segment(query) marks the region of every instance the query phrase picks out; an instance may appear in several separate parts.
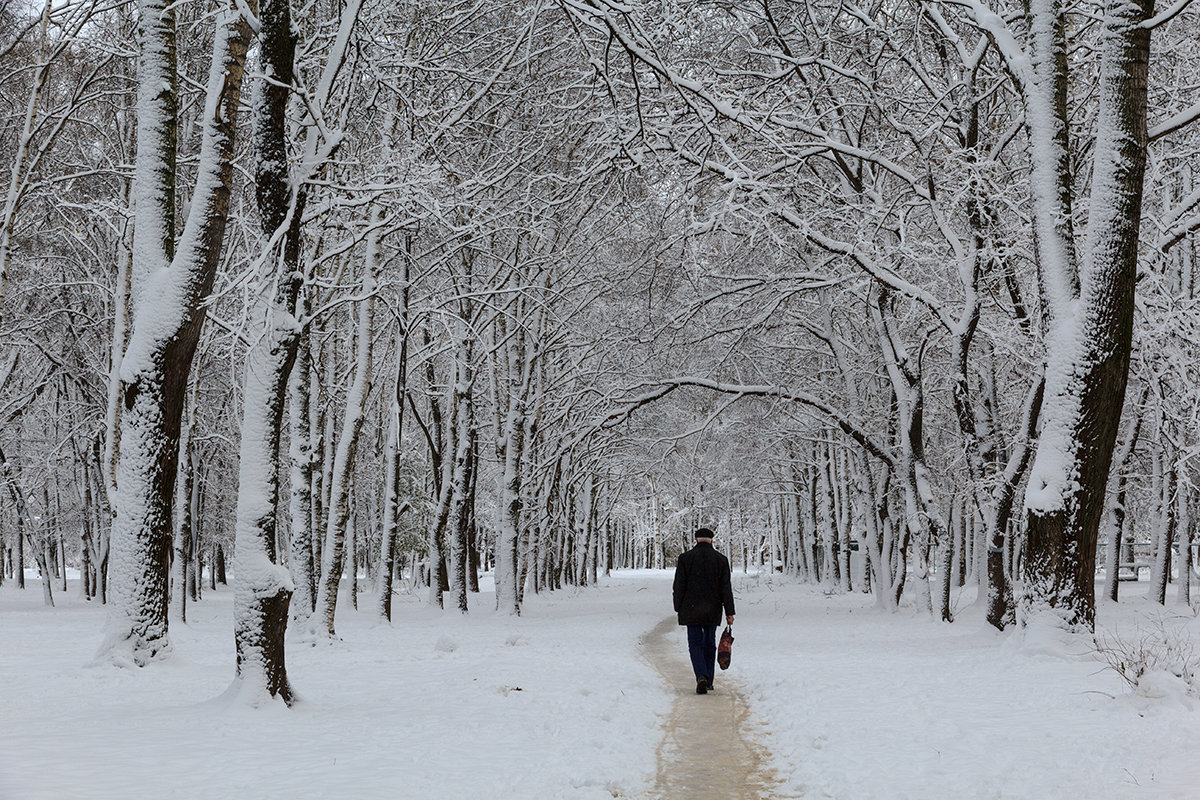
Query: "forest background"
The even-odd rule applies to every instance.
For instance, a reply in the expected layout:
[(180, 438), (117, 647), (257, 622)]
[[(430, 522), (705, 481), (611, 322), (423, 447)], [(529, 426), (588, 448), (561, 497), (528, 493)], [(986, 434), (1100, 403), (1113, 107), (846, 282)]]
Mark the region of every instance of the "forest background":
[(397, 585), (419, 589), (432, 605), (469, 610), (480, 570), (494, 574), (496, 608), (518, 615), (528, 593), (595, 581), (612, 567), (665, 566), (697, 523), (716, 524), (739, 565), (764, 568), (952, 621), (952, 588), (976, 583), (996, 628), (1093, 630), (1097, 592), (1118, 601), (1122, 577), (1147, 577), (1152, 601), (1190, 608), (1195, 556), (1196, 357), (1200, 19), (1192, 1), (987, 5), (978, 1), (622, 4), (599, 1), (422, 3), (81, 2), (0, 4), (0, 143), (8, 178), (0, 227), (0, 573), (23, 586), (25, 563), (36, 564), (47, 605), (74, 568), (85, 596), (110, 606), (99, 660), (141, 667), (171, 652), (170, 631), (227, 571), (235, 589), (236, 686), (251, 703), (293, 699), (283, 642), (332, 639), (337, 603), (368, 603), (388, 620)]

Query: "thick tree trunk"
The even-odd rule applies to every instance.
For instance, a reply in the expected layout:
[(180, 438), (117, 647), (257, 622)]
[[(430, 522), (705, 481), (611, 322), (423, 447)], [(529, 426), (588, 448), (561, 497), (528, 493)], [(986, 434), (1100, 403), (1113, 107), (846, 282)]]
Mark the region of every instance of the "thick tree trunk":
[[(234, 562), (234, 629), (238, 668), (235, 683), (252, 704), (276, 695), (290, 706), (293, 693), (286, 677), (283, 639), (294, 585), (289, 571), (277, 561), (276, 521), (278, 516), (279, 446), (287, 383), (297, 346), (296, 320), (278, 300), (267, 308), (259, 307), (255, 327), (257, 335), (248, 354), (243, 389), (243, 412), (239, 456), (240, 462)], [(268, 19), (269, 2), (263, 4), (264, 20)]]
[(104, 444), (103, 455), (99, 462), (110, 518), (115, 514), (117, 498), (116, 472), (119, 455), (119, 442), (121, 403), (121, 365), (127, 341), (131, 271), (131, 250), (123, 235), (121, 251), (118, 258), (118, 267), (113, 305), (114, 313), (106, 405)]
[[(1045, 613), (1054, 625), (1091, 632), (1095, 623), (1094, 575), (1098, 529), (1128, 376), (1146, 148), (1147, 74), (1151, 33), (1141, 24), (1152, 15), (1153, 1), (1114, 2), (1106, 12), (1090, 210), (1082, 280), (1073, 271), (1074, 238), (1070, 231), (1070, 173), (1067, 142), (1065, 10), (1054, 0), (1036, 4), (1030, 25), (1042, 47), (1033, 53), (1039, 88), (1055, 87), (1051, 96), (1030, 97), (1049, 113), (1027, 113), (1034, 155), (1033, 177), (1036, 244), (1046, 296), (1053, 316), (1047, 340), (1045, 420), (1026, 495), (1027, 520), (1020, 619), (1025, 622)], [(1056, 197), (1038, 197), (1047, 184)], [(1040, 147), (1043, 139), (1054, 142), (1050, 149)]]
[(101, 605), (106, 602), (106, 580), (110, 525), (113, 516), (107, 507), (106, 479), (102, 462), (102, 452), (103, 444), (99, 436), (92, 441), (90, 460), (85, 461), (84, 477), (91, 501), (87, 506), (91, 534), (85, 543), (88, 549), (88, 557), (91, 567), (91, 596), (100, 599)]
[[(290, 705), (294, 696), (286, 675), (284, 641), (289, 605), (294, 587), (289, 571), (277, 562), (275, 527), (277, 516), (280, 435), (288, 375), (291, 369), (296, 343), (294, 318), (278, 307), (259, 309), (256, 327), (258, 336), (247, 357), (243, 394), (244, 399), (239, 456), (240, 462), (234, 561), (234, 632), (238, 663), (235, 684), (244, 698), (254, 705), (267, 698), (278, 697)], [(264, 18), (269, 5), (263, 4)]]
[(812, 572), (813, 568), (806, 543), (811, 526), (804, 512), (805, 506), (804, 500), (805, 488), (803, 484), (802, 473), (798, 465), (794, 461), (791, 466), (791, 479), (790, 496), (792, 512), (795, 521), (796, 559), (798, 573), (807, 583), (815, 583)]
[[(256, 195), (264, 231), (270, 239), (263, 280), (273, 291), (260, 293), (252, 317), (256, 335), (248, 353), (245, 382), (235, 561), (235, 640), (239, 663), (234, 685), (254, 704), (279, 696), (288, 706), (295, 700), (286, 673), (284, 643), (290, 601), (295, 588), (290, 572), (279, 563), (276, 524), (279, 514), (279, 444), (289, 381), (304, 332), (300, 299), (305, 276), (300, 265), (300, 244), (308, 174), (291, 175), (287, 131), (287, 113), (293, 80), (296, 37), (291, 21), (290, 0), (263, 0), (260, 9), (260, 55), (266, 74), (255, 111)], [(359, 363), (347, 406), (347, 417), (358, 414), (350, 431), (343, 431), (349, 449), (341, 466), (348, 474), (369, 381), (372, 295), (378, 264), (378, 214), (372, 220), (359, 331)], [(346, 7), (321, 77), (309, 101), (316, 110), (325, 106), (333, 76), (342, 63), (350, 32), (357, 19), (360, 3), (352, 2)], [(299, 542), (293, 542), (308, 596), (310, 570), (306, 494), (308, 484), (303, 465), (297, 472), (290, 508), (294, 522), (300, 526)], [(308, 408), (292, 408), (293, 450), (303, 453), (307, 441)], [(317, 168), (317, 137), (310, 129), (300, 163), (310, 170)], [(329, 635), (333, 633), (333, 603), (336, 599), (336, 580), (327, 615)], [(344, 511), (345, 498), (338, 496), (339, 510)], [(302, 613), (307, 613), (308, 597), (304, 596)]]
[[(91, 482), (86, 461), (81, 461), (81, 478), (80, 485), (83, 495), (84, 512), (80, 530), (80, 596), (85, 600), (90, 601), (94, 593), (93, 571), (90, 558), (91, 542), (93, 538), (91, 508), (92, 504), (91, 489)], [(3, 555), (4, 551), (2, 530), (0, 532), (0, 586), (3, 586)]]
[(593, 586), (597, 585), (600, 550), (600, 543), (602, 539), (602, 526), (598, 521), (599, 507), (599, 492), (594, 474), (589, 477), (590, 486), (588, 507), (586, 511), (588, 519), (588, 536), (590, 543), (588, 555), (588, 584)]
[(902, 478), (905, 516), (898, 542), (893, 547), (896, 568), (893, 578), (893, 601), (898, 606), (904, 586), (907, 581), (907, 549), (911, 542), (915, 562), (910, 587), (915, 593), (916, 605), (919, 611), (932, 614), (933, 607), (929, 581), (929, 556), (931, 539), (940, 537), (936, 530), (941, 523), (932, 508), (933, 496), (924, 450), (924, 399), (921, 374), (921, 351), (913, 358), (898, 335), (887, 323), (888, 293), (881, 288), (877, 301), (872, 307), (896, 401), (898, 444), (897, 474)]
[[(431, 393), (429, 400), (430, 413), (429, 440), (431, 460), (431, 472), (436, 493), (436, 506), (428, 532), (428, 554), (429, 604), (442, 608), (445, 594), (448, 590), (446, 526), (452, 494), (454, 460), (451, 452), (455, 447), (454, 381), (447, 378), (448, 402), (452, 411), (443, 416), (438, 398)], [(436, 381), (432, 360), (428, 360), (426, 368), (426, 382), (429, 387), (436, 386)], [(427, 346), (431, 340), (426, 330), (425, 339)]]
[(131, 339), (121, 365), (123, 412), (121, 416), (117, 514), (112, 536), (114, 595), (101, 656), (116, 662), (142, 666), (169, 649), (167, 605), (173, 505), (181, 415), (188, 376), (205, 314), (201, 301), (210, 293), (218, 263), (228, 214), (233, 149), (249, 25), (232, 5), (219, 13), (206, 99), (213, 112), (204, 121), (196, 184), (187, 221), (176, 248), (174, 236), (175, 108), (175, 42), (173, 6), (158, 0), (140, 0), (140, 32), (138, 153), (135, 174), (136, 225), (133, 270), (133, 321)]

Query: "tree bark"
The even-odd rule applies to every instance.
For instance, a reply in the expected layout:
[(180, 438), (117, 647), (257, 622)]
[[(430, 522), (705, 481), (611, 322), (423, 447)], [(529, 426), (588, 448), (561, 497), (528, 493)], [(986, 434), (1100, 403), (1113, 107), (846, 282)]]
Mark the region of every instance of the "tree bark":
[(206, 99), (212, 113), (204, 119), (197, 178), (187, 221), (176, 248), (174, 234), (176, 81), (174, 6), (159, 0), (140, 0), (139, 11), (140, 36), (138, 149), (135, 172), (136, 224), (132, 287), (134, 311), (131, 338), (121, 365), (121, 393), (124, 409), (121, 416), (117, 516), (112, 532), (113, 598), (101, 656), (115, 662), (143, 666), (170, 649), (167, 614), (173, 501), (183, 400), (191, 365), (206, 312), (201, 302), (210, 293), (218, 264), (228, 215), (234, 142), (249, 24), (232, 4), (219, 13)]
[[(1029, 103), (1051, 99), (1025, 115), (1033, 144), (1037, 258), (1042, 268), (1043, 287), (1053, 315), (1047, 341), (1045, 420), (1026, 494), (1027, 523), (1020, 616), (1023, 623), (1045, 613), (1055, 625), (1075, 630), (1093, 631), (1095, 612), (1094, 585), (1096, 544), (1105, 491), (1127, 383), (1131, 346), (1138, 243), (1147, 142), (1146, 123), (1150, 31), (1141, 24), (1153, 14), (1153, 1), (1113, 2), (1106, 11), (1090, 211), (1082, 279), (1075, 277), (1070, 207), (1065, 11), (1056, 0), (1035, 3), (1031, 23), (1035, 44), (1042, 43), (1033, 53), (1038, 89), (1054, 88), (1051, 96), (1032, 96)], [(1035, 196), (1047, 186), (1054, 187), (1055, 199)], [(1053, 146), (1040, 146), (1051, 137)]]

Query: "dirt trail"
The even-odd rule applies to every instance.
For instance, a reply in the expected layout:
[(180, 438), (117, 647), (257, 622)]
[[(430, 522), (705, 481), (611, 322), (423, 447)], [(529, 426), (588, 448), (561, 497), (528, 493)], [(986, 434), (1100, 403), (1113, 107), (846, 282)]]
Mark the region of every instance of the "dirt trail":
[(676, 621), (672, 616), (659, 624), (645, 637), (643, 650), (648, 661), (660, 673), (675, 697), (672, 710), (663, 725), (663, 738), (657, 753), (657, 772), (654, 788), (644, 797), (648, 800), (764, 800), (780, 797), (773, 792), (779, 781), (765, 761), (766, 752), (755, 736), (755, 723), (737, 685), (718, 670), (715, 690), (703, 696), (695, 695), (695, 682)]

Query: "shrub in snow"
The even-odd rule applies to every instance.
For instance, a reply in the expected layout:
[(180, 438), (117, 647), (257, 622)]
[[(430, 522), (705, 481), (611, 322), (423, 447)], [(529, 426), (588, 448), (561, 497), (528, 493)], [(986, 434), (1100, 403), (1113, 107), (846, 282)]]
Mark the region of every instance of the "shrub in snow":
[(1181, 626), (1172, 628), (1159, 618), (1149, 626), (1140, 630), (1136, 638), (1127, 639), (1115, 634), (1099, 635), (1096, 639), (1096, 650), (1102, 660), (1128, 683), (1133, 690), (1150, 697), (1163, 696), (1164, 683), (1184, 684), (1188, 695), (1200, 696), (1200, 682), (1197, 678), (1200, 662), (1194, 643)]

